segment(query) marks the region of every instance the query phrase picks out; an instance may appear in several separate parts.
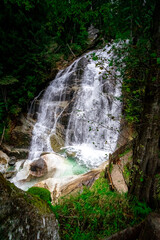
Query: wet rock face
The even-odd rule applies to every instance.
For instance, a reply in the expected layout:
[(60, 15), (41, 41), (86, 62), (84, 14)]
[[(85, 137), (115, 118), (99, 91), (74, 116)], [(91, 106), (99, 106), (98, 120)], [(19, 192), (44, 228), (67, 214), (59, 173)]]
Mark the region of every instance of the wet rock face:
[(30, 171), (31, 175), (36, 177), (40, 177), (45, 175), (46, 172), (47, 174), (47, 165), (43, 158), (40, 158), (40, 159), (33, 161), (33, 162), (30, 166)]
[(89, 44), (92, 44), (94, 41), (98, 36), (99, 30), (97, 29), (92, 25), (88, 28), (88, 38)]
[(29, 120), (22, 115), (17, 124), (12, 131), (11, 131), (9, 140), (8, 140), (2, 144), (2, 150), (10, 157), (14, 157), (18, 160), (17, 161), (20, 159), (25, 159), (28, 157), (28, 153), (30, 144), (32, 137), (32, 131), (34, 123), (34, 121)]
[(12, 184), (5, 180), (0, 173), (0, 239), (7, 240), (22, 240), (20, 239), (26, 240), (30, 239), (31, 240), (60, 240), (58, 230), (58, 224), (56, 219), (53, 213), (45, 202), (17, 188)]

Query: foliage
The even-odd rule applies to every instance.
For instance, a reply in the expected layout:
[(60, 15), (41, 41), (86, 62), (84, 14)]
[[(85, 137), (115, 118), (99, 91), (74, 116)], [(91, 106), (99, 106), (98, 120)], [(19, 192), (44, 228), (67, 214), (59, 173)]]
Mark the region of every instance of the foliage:
[(27, 192), (28, 192), (39, 197), (43, 200), (49, 202), (47, 201), (51, 201), (51, 194), (49, 190), (44, 188), (36, 187), (32, 187), (30, 188), (29, 188)]
[(62, 239), (98, 239), (103, 237), (108, 236), (129, 226), (131, 226), (143, 220), (147, 214), (151, 211), (145, 203), (141, 203), (134, 199), (131, 201), (127, 195), (123, 194), (119, 194), (115, 192), (111, 192), (109, 189), (109, 186), (106, 180), (101, 176), (94, 184), (90, 189), (84, 188), (82, 193), (80, 193), (74, 196), (66, 197), (60, 199), (58, 204), (52, 207), (52, 209), (56, 215), (60, 224), (60, 231)]

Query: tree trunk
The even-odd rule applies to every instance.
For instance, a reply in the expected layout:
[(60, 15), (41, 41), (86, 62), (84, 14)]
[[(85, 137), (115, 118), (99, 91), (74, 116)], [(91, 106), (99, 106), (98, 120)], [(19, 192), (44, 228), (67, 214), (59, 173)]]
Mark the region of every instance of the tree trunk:
[(153, 27), (152, 34), (153, 38), (152, 47), (152, 52), (156, 52), (157, 56), (156, 58), (152, 58), (149, 72), (146, 81), (146, 86), (145, 103), (143, 115), (141, 128), (138, 135), (133, 148), (133, 172), (131, 180), (131, 184), (129, 189), (129, 193), (137, 196), (139, 200), (144, 200), (151, 204), (152, 204), (154, 199), (155, 179), (156, 174), (160, 173), (159, 169), (160, 165), (159, 155), (160, 145), (160, 64), (158, 64), (157, 59), (160, 58), (160, 5), (160, 1), (157, 0), (153, 18)]

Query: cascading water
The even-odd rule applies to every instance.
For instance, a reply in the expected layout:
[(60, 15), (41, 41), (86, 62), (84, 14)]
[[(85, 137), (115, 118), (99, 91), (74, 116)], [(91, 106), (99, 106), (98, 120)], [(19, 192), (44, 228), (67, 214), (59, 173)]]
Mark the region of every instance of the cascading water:
[[(61, 163), (57, 160), (53, 160), (58, 168), (58, 172), (52, 176), (54, 183), (59, 182), (61, 178), (65, 179), (65, 176), (70, 176), (85, 172), (89, 169), (97, 167), (102, 163), (107, 160), (107, 155), (115, 150), (119, 134), (121, 108), (121, 104), (118, 99), (121, 94), (121, 80), (118, 72), (112, 64), (114, 55), (111, 47), (121, 47), (121, 43), (107, 45), (104, 49), (90, 52), (75, 61), (68, 67), (64, 70), (60, 71), (45, 91), (40, 102), (36, 123), (34, 127), (31, 145), (28, 159), (24, 164), (22, 170), (18, 172), (16, 176), (12, 181), (20, 188), (27, 189), (20, 183), (24, 179), (28, 179), (30, 172), (30, 165), (33, 160), (38, 159), (45, 152), (53, 152), (54, 147), (51, 143), (51, 138), (57, 136), (59, 132), (61, 133), (64, 143), (61, 149), (63, 150), (61, 154), (66, 157), (68, 153), (75, 157), (71, 159), (72, 164), (68, 163), (64, 157)], [(48, 158), (52, 166), (52, 155)], [(30, 186), (34, 184), (34, 180)], [(81, 170), (77, 171), (78, 167)]]
[[(88, 167), (96, 167), (105, 160), (106, 155), (114, 151), (115, 149), (118, 137), (119, 121), (121, 110), (121, 105), (117, 98), (121, 95), (120, 88), (121, 84), (117, 77), (118, 74), (113, 67), (109, 67), (111, 59), (113, 56), (112, 45), (106, 47), (102, 50), (94, 51), (85, 55), (77, 60), (64, 70), (59, 72), (46, 90), (40, 103), (37, 122), (34, 127), (32, 141), (29, 156), (29, 161), (38, 158), (42, 152), (52, 152), (50, 141), (51, 135), (56, 134), (56, 127), (58, 122), (61, 122), (61, 118), (66, 107), (62, 107), (62, 102), (66, 102), (67, 107), (67, 92), (69, 87), (76, 85), (78, 89), (74, 94), (76, 96), (69, 96), (70, 100), (74, 101), (67, 125), (67, 129), (65, 135), (65, 145), (70, 151), (74, 151), (80, 164), (84, 164)], [(74, 95), (71, 92), (70, 95)]]

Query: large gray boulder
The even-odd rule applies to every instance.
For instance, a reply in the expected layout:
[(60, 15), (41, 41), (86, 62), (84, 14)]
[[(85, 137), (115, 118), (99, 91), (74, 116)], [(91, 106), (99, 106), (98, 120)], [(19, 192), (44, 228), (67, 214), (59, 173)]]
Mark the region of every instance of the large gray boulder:
[(0, 176), (0, 239), (5, 240), (58, 240), (60, 239), (58, 231), (58, 223), (53, 213), (50, 209), (47, 203), (40, 199), (15, 187), (14, 185), (4, 179), (1, 173)]

